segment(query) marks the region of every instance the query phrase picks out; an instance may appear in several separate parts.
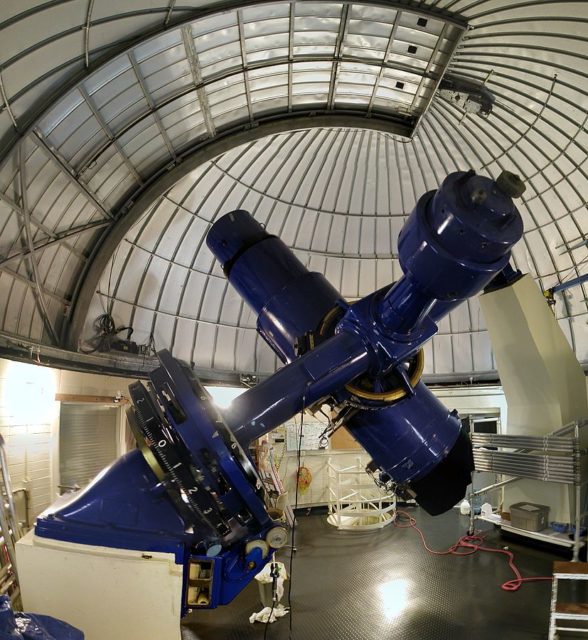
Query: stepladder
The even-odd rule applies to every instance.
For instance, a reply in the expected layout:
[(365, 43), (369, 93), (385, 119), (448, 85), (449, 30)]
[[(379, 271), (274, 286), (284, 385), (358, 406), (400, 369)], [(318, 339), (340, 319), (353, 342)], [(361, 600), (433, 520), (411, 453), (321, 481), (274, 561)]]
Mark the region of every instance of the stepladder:
[[(588, 633), (588, 562), (554, 562), (552, 590), (550, 613), (549, 640), (562, 640), (566, 638), (576, 638)], [(563, 595), (567, 598), (562, 601)], [(563, 594), (565, 589), (568, 593)]]
[(8, 462), (6, 454), (4, 438), (0, 434), (0, 595), (9, 595), (13, 605), (20, 606), (20, 590), (16, 565), (15, 544), (22, 534), (21, 526), (17, 518), (13, 495), (12, 485), (8, 468)]

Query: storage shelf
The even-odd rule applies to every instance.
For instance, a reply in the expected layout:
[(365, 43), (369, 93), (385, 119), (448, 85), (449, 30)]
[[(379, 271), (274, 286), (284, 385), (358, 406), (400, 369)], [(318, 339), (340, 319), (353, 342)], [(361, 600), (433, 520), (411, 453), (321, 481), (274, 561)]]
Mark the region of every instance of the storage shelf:
[[(581, 432), (588, 424), (586, 420), (571, 423), (546, 435), (472, 434), (473, 453), (476, 471), (492, 472), (510, 478), (470, 493), (472, 505), (474, 496), (483, 494), (524, 478), (566, 484), (574, 491), (570, 501), (570, 511), (573, 515), (573, 523), (579, 532), (583, 515), (581, 511), (581, 489), (588, 479), (585, 472), (585, 451), (581, 445)], [(477, 516), (472, 512), (470, 519), (470, 531), (474, 530), (474, 520), (479, 519), (490, 522), (500, 527), (505, 532), (572, 549), (574, 562), (579, 559), (579, 549), (586, 544), (585, 538), (570, 538), (567, 533), (560, 533), (547, 529), (539, 531), (530, 531), (513, 526), (509, 520), (504, 520), (497, 514), (486, 516)]]
[[(570, 548), (574, 546), (574, 540), (569, 538), (568, 534), (560, 533), (547, 529), (539, 531), (531, 531), (518, 528), (511, 525), (509, 520), (502, 519), (497, 513), (490, 516), (475, 516), (479, 520), (486, 521), (501, 527), (502, 530), (510, 533), (561, 546)], [(585, 544), (584, 538), (581, 545)]]

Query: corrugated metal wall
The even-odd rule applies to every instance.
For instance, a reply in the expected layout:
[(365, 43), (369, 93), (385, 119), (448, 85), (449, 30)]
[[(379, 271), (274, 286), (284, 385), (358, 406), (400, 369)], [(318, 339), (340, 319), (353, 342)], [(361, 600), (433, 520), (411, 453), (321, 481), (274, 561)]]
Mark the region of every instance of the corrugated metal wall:
[(60, 458), (60, 485), (67, 486), (77, 485), (83, 487), (106, 466), (117, 458), (117, 444), (118, 430), (117, 425), (119, 420), (120, 410), (118, 406), (98, 406), (79, 404), (67, 404), (63, 403), (60, 412), (60, 432), (59, 436)]
[[(124, 395), (131, 380), (91, 374), (63, 371), (0, 359), (0, 433), (5, 439), (9, 467), (14, 489), (27, 488), (29, 496), (28, 521), (33, 523), (37, 515), (52, 503), (58, 494), (59, 474), (59, 433), (60, 409), (63, 405), (55, 401), (55, 393), (114, 396), (119, 390)], [(98, 462), (92, 439), (92, 423), (88, 421), (89, 433), (86, 439), (90, 446), (88, 461), (96, 460), (95, 469), (88, 473), (94, 474), (110, 461), (121, 452), (118, 442), (118, 429), (107, 448), (98, 447), (98, 453), (108, 451)], [(108, 408), (116, 418), (117, 428), (121, 408)], [(100, 411), (101, 407), (86, 405), (90, 412)], [(80, 446), (85, 446), (83, 434), (78, 434)], [(101, 419), (92, 422), (102, 425)]]

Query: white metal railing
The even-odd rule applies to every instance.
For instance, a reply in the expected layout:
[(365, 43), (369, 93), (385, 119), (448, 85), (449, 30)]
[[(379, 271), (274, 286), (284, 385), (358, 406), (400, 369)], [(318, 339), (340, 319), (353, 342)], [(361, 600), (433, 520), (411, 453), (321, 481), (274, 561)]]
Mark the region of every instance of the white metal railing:
[(366, 471), (359, 456), (354, 465), (343, 468), (336, 467), (329, 458), (327, 465), (328, 473), (329, 509), (328, 522), (341, 530), (362, 530), (379, 529), (394, 521), (396, 514), (396, 497), (394, 493), (386, 491), (376, 485)]

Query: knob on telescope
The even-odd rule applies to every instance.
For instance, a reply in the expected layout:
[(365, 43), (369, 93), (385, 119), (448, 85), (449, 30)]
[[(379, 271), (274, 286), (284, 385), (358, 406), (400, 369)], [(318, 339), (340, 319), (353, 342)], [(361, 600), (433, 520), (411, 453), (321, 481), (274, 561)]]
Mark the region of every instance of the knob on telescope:
[(505, 170), (499, 176), (496, 180), (496, 184), (499, 190), (505, 195), (511, 198), (521, 198), (526, 188), (526, 186), (518, 175)]

